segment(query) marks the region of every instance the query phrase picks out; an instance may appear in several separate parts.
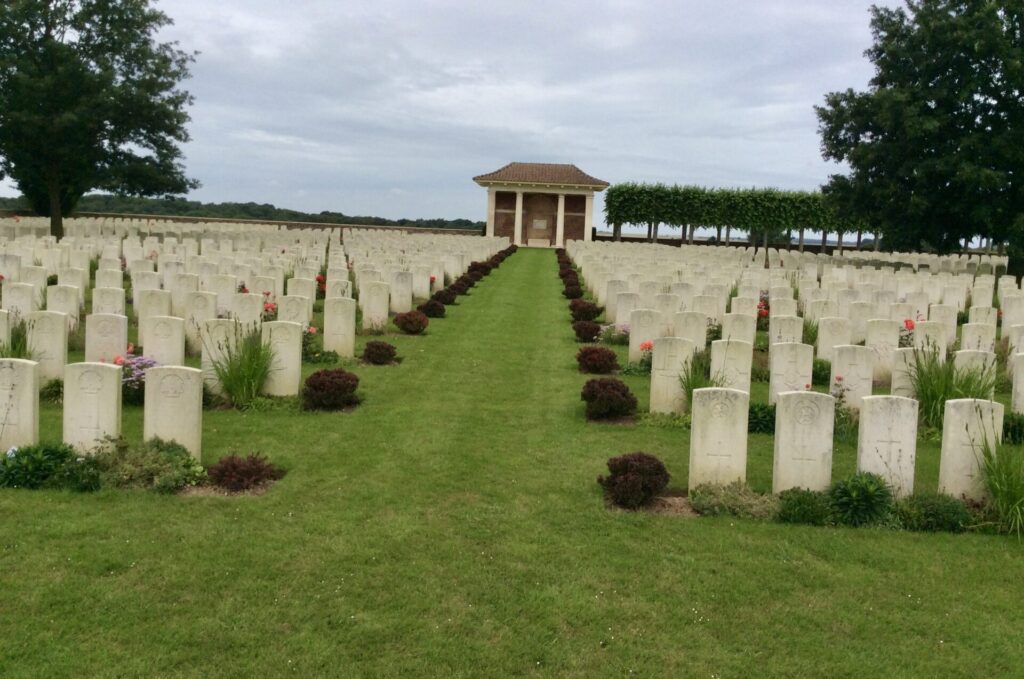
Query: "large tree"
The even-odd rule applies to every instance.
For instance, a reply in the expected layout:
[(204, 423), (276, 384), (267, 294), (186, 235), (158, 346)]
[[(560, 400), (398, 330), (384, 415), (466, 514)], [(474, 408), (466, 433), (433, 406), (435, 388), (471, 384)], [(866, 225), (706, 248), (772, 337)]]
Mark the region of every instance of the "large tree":
[(0, 4), (0, 176), (9, 175), (39, 214), (51, 216), (51, 235), (63, 237), (63, 219), (86, 191), (98, 188), (129, 195), (170, 195), (183, 193), (199, 184), (185, 176), (179, 145), (188, 140), (186, 108), (193, 99), (179, 84), (188, 77), (193, 56), (178, 49), (175, 43), (159, 43), (154, 35), (172, 20), (151, 6), (150, 0), (9, 0)]
[(824, 106), (817, 107), (824, 158), (847, 163), (849, 175), (833, 175), (825, 192), (839, 213), (862, 218), (882, 233), (889, 249), (929, 247), (947, 253), (975, 235), (1021, 243), (1024, 232), (1024, 4), (1019, 0), (910, 0), (901, 8), (871, 7), (872, 46), (866, 53), (876, 69), (867, 91), (849, 90), (827, 94)]

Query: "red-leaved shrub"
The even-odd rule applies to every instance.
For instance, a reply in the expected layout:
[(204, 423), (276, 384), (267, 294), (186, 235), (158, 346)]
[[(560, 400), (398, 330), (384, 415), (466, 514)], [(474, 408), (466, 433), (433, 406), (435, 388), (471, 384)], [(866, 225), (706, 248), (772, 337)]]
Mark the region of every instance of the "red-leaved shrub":
[(593, 342), (601, 335), (601, 325), (592, 321), (577, 321), (571, 324), (576, 335), (577, 340), (583, 342)]
[(429, 324), (429, 318), (421, 311), (414, 310), (407, 312), (396, 314), (393, 321), (398, 328), (406, 334), (415, 335), (421, 334), (425, 331)]
[(664, 465), (657, 457), (641, 452), (636, 452), (611, 458), (606, 462), (610, 473), (608, 477), (598, 477), (597, 481), (603, 488), (607, 496), (615, 505), (628, 509), (636, 509), (646, 504), (664, 490), (670, 480), (670, 476)]
[(631, 392), (626, 384), (616, 378), (599, 378), (589, 380), (584, 386), (581, 392), (581, 399), (586, 402), (586, 415), (589, 420), (610, 419), (632, 415), (637, 407), (637, 399)]
[(354, 374), (339, 368), (316, 371), (307, 378), (303, 390), (303, 408), (307, 410), (324, 410), (329, 411), (338, 410), (351, 406), (357, 405), (361, 400), (356, 393), (359, 383), (359, 378)]
[(605, 347), (591, 346), (587, 346), (579, 349), (576, 358), (580, 371), (585, 373), (600, 374), (608, 374), (615, 370), (619, 369), (616, 353), (612, 350)]
[(397, 349), (391, 344), (381, 341), (370, 341), (365, 345), (362, 358), (365, 362), (376, 365), (386, 365), (394, 362), (397, 354)]
[(281, 468), (271, 463), (264, 457), (255, 453), (244, 457), (233, 455), (223, 457), (216, 463), (208, 468), (207, 473), (212, 483), (231, 492), (241, 492), (261, 486), (273, 480), (277, 480), (283, 477), (285, 473)]
[(576, 299), (582, 297), (583, 292), (579, 285), (566, 285), (562, 295), (569, 299)]
[(440, 318), (444, 317), (446, 312), (445, 305), (441, 302), (435, 299), (431, 299), (419, 305), (416, 309), (429, 318)]
[(458, 279), (449, 285), (447, 289), (458, 295), (467, 295), (469, 287), (462, 279)]
[(599, 317), (605, 309), (592, 302), (577, 298), (570, 301), (569, 307), (573, 320), (578, 321), (592, 321)]
[(432, 299), (446, 306), (455, 304), (457, 295), (456, 292), (446, 288), (436, 292), (432, 295)]

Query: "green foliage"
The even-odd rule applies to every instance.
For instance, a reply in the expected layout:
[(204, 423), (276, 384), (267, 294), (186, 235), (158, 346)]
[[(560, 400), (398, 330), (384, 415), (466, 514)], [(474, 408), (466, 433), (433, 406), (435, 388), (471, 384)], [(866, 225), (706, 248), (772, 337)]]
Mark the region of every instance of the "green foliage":
[(10, 326), (10, 340), (7, 344), (0, 343), (0, 358), (14, 358), (31, 360), (33, 356), (28, 344), (28, 332), (27, 323), (21, 319), (15, 319)]
[(814, 358), (812, 365), (812, 383), (818, 385), (828, 385), (831, 381), (831, 365), (829, 360)]
[(1002, 442), (1006, 444), (1015, 445), (1024, 444), (1024, 414), (1006, 411), (1004, 415), (1003, 425)]
[(971, 524), (971, 513), (963, 502), (947, 495), (931, 493), (913, 494), (897, 503), (896, 510), (900, 525), (907, 530), (931, 532), (962, 532)]
[(99, 467), (102, 486), (108, 488), (137, 489), (150, 490), (160, 493), (174, 493), (186, 487), (201, 484), (206, 478), (206, 473), (201, 464), (183, 447), (174, 442), (155, 438), (138, 445), (130, 445), (123, 440), (113, 441), (95, 454), (96, 463)]
[(720, 323), (709, 322), (706, 334), (706, 341), (709, 346), (711, 343), (722, 339), (722, 327)]
[(847, 478), (834, 482), (828, 491), (832, 512), (836, 522), (843, 525), (860, 526), (879, 523), (888, 518), (893, 508), (893, 496), (891, 490), (882, 478), (876, 474), (865, 472), (858, 472)]
[(94, 460), (90, 457), (80, 455), (68, 445), (43, 443), (29, 446), (13, 447), (0, 456), (0, 487), (33, 489), (42, 488), (64, 489), (80, 492), (91, 492), (99, 489), (100, 483), (99, 470)]
[[(803, 343), (813, 346), (817, 346), (818, 330), (818, 323), (814, 320), (805, 318), (803, 322), (802, 339)], [(829, 378), (827, 376), (825, 382), (827, 382)]]
[(731, 516), (750, 519), (771, 520), (776, 517), (779, 509), (779, 499), (769, 494), (760, 494), (750, 489), (746, 484), (738, 481), (728, 485), (702, 484), (691, 490), (689, 494), (689, 500), (695, 511), (706, 516)]
[(43, 0), (19, 0), (5, 5), (0, 15), (0, 170), (13, 178), (37, 214), (50, 215), (52, 236), (63, 236), (61, 216), (72, 210), (85, 192), (98, 186), (125, 194), (148, 195), (182, 193), (199, 185), (184, 176), (178, 145), (188, 141), (186, 108), (193, 99), (178, 86), (188, 75), (192, 55), (178, 49), (174, 43), (157, 43), (154, 35), (171, 20), (144, 0), (133, 2), (47, 2)]
[(867, 91), (846, 90), (827, 94), (824, 105), (816, 108), (824, 158), (849, 165), (849, 176), (832, 175), (825, 192), (835, 209), (869, 221), (881, 228), (886, 249), (917, 250), (927, 245), (941, 253), (958, 248), (961, 240), (979, 235), (1019, 241), (1024, 230), (1024, 193), (1020, 186), (1020, 169), (1024, 163), (1024, 147), (1019, 143), (1024, 117), (1021, 29), (1024, 13), (1019, 3), (952, 0), (923, 0), (895, 8), (873, 6), (871, 25), (874, 43), (866, 53), (876, 69)]
[(826, 493), (799, 488), (793, 488), (779, 493), (779, 508), (777, 519), (782, 523), (805, 524), (821, 526), (828, 525), (831, 521), (832, 510), (829, 498)]
[(927, 427), (941, 429), (946, 401), (952, 399), (988, 399), (992, 397), (996, 382), (994, 365), (987, 370), (973, 369), (957, 369), (954, 362), (950, 360), (942, 360), (938, 352), (927, 348), (914, 349), (913, 361), (909, 365), (909, 376), (916, 397), (919, 403), (919, 414), (921, 422)]
[(234, 340), (226, 342), (220, 349), (218, 358), (213, 361), (213, 368), (221, 387), (221, 393), (227, 404), (240, 409), (246, 409), (260, 394), (263, 386), (271, 371), (274, 357), (273, 350), (269, 343), (264, 341), (259, 330), (252, 328), (245, 330), (236, 327)]
[(748, 433), (753, 433), (774, 434), (775, 429), (776, 409), (775, 405), (761, 402), (752, 402), (749, 404), (748, 423)]
[(321, 364), (335, 364), (339, 362), (340, 358), (336, 351), (330, 350), (324, 350), (322, 337), (314, 326), (310, 326), (302, 335), (301, 342), (302, 360), (304, 363)]
[(982, 478), (989, 498), (988, 504), (998, 523), (1000, 530), (1021, 537), (1024, 533), (1024, 448), (1017, 446), (1002, 446), (996, 449), (985, 440), (981, 444), (981, 460)]
[(600, 342), (611, 345), (625, 346), (629, 344), (629, 333), (628, 329), (613, 325), (610, 325), (601, 333)]
[(40, 390), (40, 401), (55, 404), (61, 404), (63, 399), (63, 382), (59, 379), (52, 379), (45, 384)]
[(680, 375), (680, 381), (687, 403), (692, 403), (693, 394), (694, 390), (702, 388), (723, 387), (726, 383), (723, 375), (711, 375), (711, 359), (710, 352), (706, 350), (695, 352), (685, 366)]

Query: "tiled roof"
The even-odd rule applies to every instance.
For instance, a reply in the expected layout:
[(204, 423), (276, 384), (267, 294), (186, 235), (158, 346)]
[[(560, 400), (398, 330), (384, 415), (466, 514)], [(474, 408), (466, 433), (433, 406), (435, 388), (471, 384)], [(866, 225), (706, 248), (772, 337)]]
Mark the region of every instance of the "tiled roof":
[(479, 184), (484, 185), (491, 183), (508, 183), (590, 187), (600, 190), (608, 187), (609, 183), (586, 174), (573, 164), (558, 164), (513, 162), (493, 172), (477, 176), (472, 179)]

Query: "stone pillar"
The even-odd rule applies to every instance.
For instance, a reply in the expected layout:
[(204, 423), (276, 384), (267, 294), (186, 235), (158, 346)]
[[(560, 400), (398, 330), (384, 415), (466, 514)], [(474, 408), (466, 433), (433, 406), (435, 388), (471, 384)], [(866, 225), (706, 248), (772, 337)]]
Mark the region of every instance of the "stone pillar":
[(559, 194), (558, 197), (557, 209), (556, 226), (555, 247), (559, 248), (564, 247), (564, 233), (565, 211), (565, 194)]
[(584, 241), (591, 241), (593, 237), (593, 193), (588, 193), (585, 198), (584, 236)]
[(523, 191), (516, 191), (516, 197), (515, 218), (513, 243), (518, 246), (522, 244), (523, 222)]
[(495, 221), (496, 191), (494, 188), (488, 188), (488, 197), (486, 219), (486, 237), (494, 237)]

